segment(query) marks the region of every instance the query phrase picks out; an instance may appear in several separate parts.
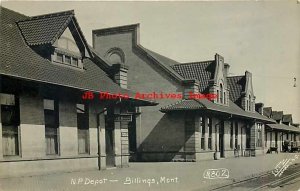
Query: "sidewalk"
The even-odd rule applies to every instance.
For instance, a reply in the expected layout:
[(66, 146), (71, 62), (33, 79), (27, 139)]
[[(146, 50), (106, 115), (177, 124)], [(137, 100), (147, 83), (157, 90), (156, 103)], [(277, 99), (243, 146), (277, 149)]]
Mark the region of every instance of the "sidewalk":
[[(244, 177), (248, 177), (268, 171), (273, 170), (280, 161), (286, 158), (293, 158), (297, 154), (299, 155), (299, 159), (295, 161), (296, 164), (300, 162), (300, 153), (295, 153), (287, 154), (280, 153), (254, 157), (246, 157), (223, 159), (215, 161), (191, 162), (142, 163), (131, 163), (129, 168), (102, 170), (104, 171), (92, 171), (52, 174), (40, 176), (25, 177), (4, 179), (0, 179), (0, 190), (56, 190), (99, 190), (103, 191), (122, 190), (138, 191), (149, 190), (174, 190), (178, 191), (193, 190), (207, 190), (209, 188), (239, 180)], [(208, 169), (216, 169), (219, 168), (225, 168), (229, 170), (229, 179), (203, 179), (203, 172)], [(130, 184), (123, 184), (125, 183), (132, 183)]]

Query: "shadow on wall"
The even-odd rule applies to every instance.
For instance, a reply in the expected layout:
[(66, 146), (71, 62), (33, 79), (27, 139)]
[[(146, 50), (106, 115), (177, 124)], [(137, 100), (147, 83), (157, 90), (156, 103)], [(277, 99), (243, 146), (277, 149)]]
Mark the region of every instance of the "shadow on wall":
[(184, 116), (182, 112), (177, 112), (170, 114), (165, 114), (159, 121), (150, 133), (144, 140), (138, 149), (138, 161), (161, 162), (167, 162), (171, 161), (176, 158), (183, 158), (185, 157), (183, 152), (185, 143), (190, 137), (185, 137)]

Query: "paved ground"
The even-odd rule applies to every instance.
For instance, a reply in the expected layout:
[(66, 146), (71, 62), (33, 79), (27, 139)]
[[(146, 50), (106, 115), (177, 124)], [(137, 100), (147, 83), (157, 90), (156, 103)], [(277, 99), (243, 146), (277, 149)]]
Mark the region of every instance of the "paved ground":
[[(23, 177), (18, 178), (0, 179), (0, 190), (74, 190), (99, 190), (103, 191), (122, 190), (138, 191), (145, 190), (173, 190), (177, 191), (186, 190), (208, 190), (217, 186), (246, 178), (268, 171), (273, 170), (278, 163), (284, 159), (289, 158), (294, 158), (296, 154), (272, 154), (268, 155), (253, 157), (247, 157), (224, 159), (216, 161), (190, 162), (151, 163), (131, 163), (130, 168), (104, 170), (102, 171), (91, 171), (67, 173), (45, 175), (41, 176)], [(205, 179), (202, 174), (208, 169), (217, 169), (220, 168), (227, 168), (229, 173), (229, 178), (220, 179)], [(293, 162), (300, 163), (300, 153), (299, 158)]]

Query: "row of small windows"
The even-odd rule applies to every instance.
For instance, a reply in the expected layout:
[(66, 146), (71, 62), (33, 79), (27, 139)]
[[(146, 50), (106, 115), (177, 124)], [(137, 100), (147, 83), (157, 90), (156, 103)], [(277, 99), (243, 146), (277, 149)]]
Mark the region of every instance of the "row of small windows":
[(67, 55), (60, 53), (56, 52), (54, 53), (54, 57), (53, 61), (63, 64), (64, 64), (75, 67), (79, 68), (83, 68), (82, 67), (80, 63), (79, 59), (72, 56)]
[[(3, 156), (16, 156), (20, 155), (20, 151), (21, 147), (20, 142), (20, 128), (19, 130), (20, 122), (20, 117), (19, 104), (17, 99), (14, 105), (1, 105), (1, 111), (2, 133)], [(59, 122), (58, 101), (54, 100), (44, 99), (44, 111), (45, 133), (46, 150), (45, 153), (47, 155), (59, 155)], [(89, 131), (88, 114), (87, 110), (86, 105), (81, 104), (77, 104), (77, 111), (78, 145), (78, 154), (89, 154)]]

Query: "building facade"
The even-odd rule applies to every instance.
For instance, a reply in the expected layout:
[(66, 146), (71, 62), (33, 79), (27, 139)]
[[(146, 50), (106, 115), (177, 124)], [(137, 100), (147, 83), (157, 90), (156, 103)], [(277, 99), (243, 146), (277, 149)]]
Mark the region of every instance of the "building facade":
[[(161, 99), (158, 106), (143, 109), (132, 127), (137, 132), (130, 139), (131, 143), (132, 160), (153, 161), (192, 161), (207, 160), (222, 157), (233, 157), (234, 155), (247, 156), (264, 153), (264, 123), (276, 123), (255, 111), (255, 98), (252, 85), (251, 73), (246, 72), (241, 82), (237, 82), (235, 77), (228, 77), (229, 65), (224, 62), (224, 58), (217, 54), (211, 61), (188, 63), (180, 63), (145, 48), (139, 44), (139, 24), (95, 30), (93, 32), (93, 46), (96, 52), (107, 60), (111, 64), (118, 62), (124, 63), (129, 66), (127, 77), (127, 83), (129, 88), (135, 91), (152, 92), (160, 92), (182, 94), (182, 99)], [(190, 94), (201, 94), (219, 95), (214, 99), (196, 99)]]
[[(108, 167), (119, 167), (128, 166), (129, 155), (128, 144), (129, 124), (132, 118), (129, 107), (155, 105), (155, 103), (140, 99), (138, 100), (133, 99), (134, 93), (120, 87), (123, 82), (121, 75), (127, 66), (115, 65), (112, 78), (97, 64), (104, 61), (95, 56), (86, 42), (78, 24), (73, 11), (62, 12), (32, 17), (28, 17), (5, 8), (1, 7), (1, 35), (0, 99), (1, 108), (0, 113), (0, 177), (10, 177), (44, 173), (93, 169), (104, 169)], [(119, 97), (113, 96), (114, 99), (101, 99), (100, 95), (104, 93), (109, 96), (118, 94), (127, 95), (127, 97)]]

